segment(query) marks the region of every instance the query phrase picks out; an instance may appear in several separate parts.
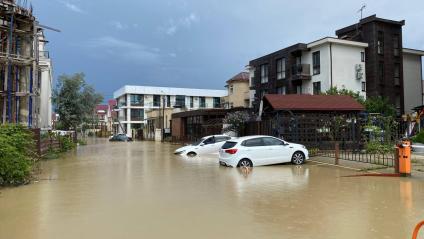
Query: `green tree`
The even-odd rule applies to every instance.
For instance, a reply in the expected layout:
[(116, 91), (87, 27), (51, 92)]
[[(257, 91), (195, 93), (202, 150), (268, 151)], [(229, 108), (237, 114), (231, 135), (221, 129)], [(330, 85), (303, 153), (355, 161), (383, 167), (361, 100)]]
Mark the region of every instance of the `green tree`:
[(361, 96), (359, 92), (355, 92), (351, 90), (343, 89), (339, 89), (336, 87), (331, 87), (329, 90), (324, 93), (324, 95), (349, 95), (363, 105), (368, 113), (378, 113), (384, 116), (396, 117), (396, 109), (388, 102), (387, 98), (384, 98), (380, 96), (376, 97), (368, 97), (365, 101), (364, 97)]
[(56, 110), (59, 115), (59, 124), (62, 129), (67, 130), (71, 129), (75, 130), (82, 124), (89, 121), (93, 114), (96, 106), (103, 101), (103, 96), (95, 91), (93, 87), (86, 84), (83, 73), (79, 73), (72, 75), (61, 75), (58, 80), (56, 87), (53, 92), (53, 103), (55, 104)]
[(363, 96), (361, 96), (359, 92), (355, 92), (351, 90), (343, 89), (339, 89), (336, 87), (332, 87), (323, 94), (325, 95), (346, 95), (350, 96), (356, 100), (363, 105), (365, 104), (365, 100)]
[(235, 133), (239, 136), (244, 132), (245, 124), (249, 121), (250, 117), (250, 116), (247, 112), (243, 111), (238, 111), (236, 112), (226, 114), (228, 115), (224, 118), (223, 122), (225, 126), (223, 130), (225, 132), (229, 132), (231, 131)]
[(376, 96), (378, 97), (369, 97), (365, 102), (365, 107), (368, 113), (378, 113), (382, 115), (387, 116), (395, 117), (396, 115), (396, 110), (393, 105), (389, 103), (387, 98), (384, 98), (380, 96)]

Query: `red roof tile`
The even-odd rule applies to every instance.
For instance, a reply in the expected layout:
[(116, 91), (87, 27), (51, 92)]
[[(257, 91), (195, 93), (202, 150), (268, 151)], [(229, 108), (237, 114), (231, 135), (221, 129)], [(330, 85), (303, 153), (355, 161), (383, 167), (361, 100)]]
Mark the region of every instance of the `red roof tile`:
[(228, 79), (227, 83), (237, 81), (249, 81), (249, 73), (247, 72), (242, 72), (238, 74), (233, 77), (229, 80)]
[(363, 111), (364, 107), (354, 99), (352, 97), (343, 95), (295, 95), (297, 94), (290, 95), (268, 94), (264, 96), (264, 103), (268, 102), (274, 110), (283, 110), (314, 111)]

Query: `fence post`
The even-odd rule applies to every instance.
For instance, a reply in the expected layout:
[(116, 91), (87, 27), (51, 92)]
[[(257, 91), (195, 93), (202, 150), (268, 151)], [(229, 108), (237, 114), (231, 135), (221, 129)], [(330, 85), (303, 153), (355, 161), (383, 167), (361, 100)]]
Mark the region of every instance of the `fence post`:
[(340, 154), (339, 156), (340, 153), (339, 142), (336, 142), (335, 145), (335, 165), (339, 165), (339, 158)]
[(399, 149), (400, 148), (396, 147), (394, 158), (394, 163), (395, 173), (399, 173)]

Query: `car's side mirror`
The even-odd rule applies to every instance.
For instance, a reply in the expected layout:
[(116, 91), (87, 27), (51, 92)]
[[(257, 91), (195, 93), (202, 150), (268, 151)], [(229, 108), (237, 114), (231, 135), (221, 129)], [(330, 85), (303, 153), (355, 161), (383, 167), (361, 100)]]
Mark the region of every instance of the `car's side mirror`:
[(204, 146), (206, 144), (202, 142), (201, 144), (200, 142), (200, 146)]

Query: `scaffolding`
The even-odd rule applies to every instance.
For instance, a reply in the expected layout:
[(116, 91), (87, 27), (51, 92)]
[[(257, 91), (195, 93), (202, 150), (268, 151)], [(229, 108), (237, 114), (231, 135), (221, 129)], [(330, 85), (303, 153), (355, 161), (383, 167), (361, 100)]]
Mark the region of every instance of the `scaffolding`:
[(37, 127), (37, 112), (39, 99), (38, 66), (38, 48), (39, 46), (37, 34), (39, 30), (38, 25), (32, 13), (32, 6), (27, 7), (28, 3), (26, 0), (17, 1), (15, 0), (0, 0), (0, 115), (1, 113), (0, 123), (15, 123), (27, 125), (29, 127)]

